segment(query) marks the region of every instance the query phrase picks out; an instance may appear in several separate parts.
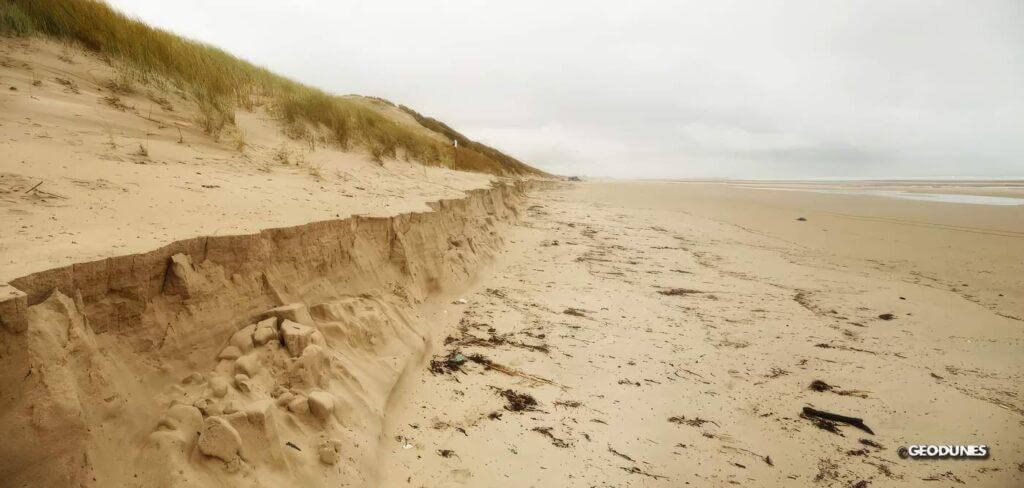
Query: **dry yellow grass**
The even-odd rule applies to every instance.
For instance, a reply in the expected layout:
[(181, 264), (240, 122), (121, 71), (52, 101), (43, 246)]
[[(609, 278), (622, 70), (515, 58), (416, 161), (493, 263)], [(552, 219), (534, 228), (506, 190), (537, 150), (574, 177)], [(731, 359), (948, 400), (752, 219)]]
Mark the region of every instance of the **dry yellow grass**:
[(500, 174), (526, 174), (540, 172), (487, 146), (467, 144), (460, 139), (460, 149), (456, 150), (412, 128), (399, 124), (366, 106), (298, 83), (231, 55), (213, 46), (181, 37), (130, 18), (97, 0), (5, 0), (0, 5), (0, 34), (22, 36), (37, 32), (43, 35), (74, 41), (118, 64), (124, 74), (112, 82), (118, 87), (130, 89), (134, 81), (157, 77), (168, 80), (179, 90), (186, 93), (199, 109), (201, 127), (215, 138), (229, 125), (234, 123), (234, 111), (237, 106), (252, 108), (255, 99), (268, 99), (270, 108), (286, 128), (307, 124), (329, 135), (330, 140), (344, 148), (365, 147), (376, 160), (399, 157), (427, 164)]
[(408, 107), (400, 104), (399, 108), (409, 114), (423, 127), (441, 134), (450, 140), (457, 141), (458, 145), (454, 153), (455, 164), (460, 168), (466, 168), (483, 172), (499, 172), (503, 170), (518, 174), (529, 174), (537, 171), (524, 163), (493, 148), (471, 140), (442, 122), (422, 115)]
[(0, 35), (21, 37), (31, 34), (35, 29), (34, 23), (25, 13), (15, 6), (7, 3), (0, 3)]

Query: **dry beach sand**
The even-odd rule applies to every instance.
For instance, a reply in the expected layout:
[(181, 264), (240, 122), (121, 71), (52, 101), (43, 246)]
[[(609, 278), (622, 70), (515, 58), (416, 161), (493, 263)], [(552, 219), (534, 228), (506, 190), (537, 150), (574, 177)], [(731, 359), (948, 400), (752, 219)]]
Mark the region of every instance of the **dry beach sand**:
[[(756, 190), (728, 184), (608, 182), (542, 193), (532, 199), (524, 224), (494, 275), (467, 295), (467, 305), (445, 306), (435, 319), (450, 325), (438, 334), (444, 350), (487, 357), (450, 374), (421, 374), (407, 381), (387, 423), (394, 440), (383, 455), (385, 486), (890, 486), (1017, 486), (1024, 482), (1024, 404), (1021, 399), (1024, 289), (1024, 208), (908, 201), (881, 197)], [(946, 443), (990, 445), (991, 457), (984, 461), (902, 460), (896, 452), (901, 445)], [(804, 406), (863, 418), (874, 435), (843, 424), (816, 424), (800, 414)], [(514, 413), (500, 393), (508, 389), (534, 397), (538, 405)], [(819, 392), (808, 388), (816, 379), (826, 383)]]
[[(110, 65), (60, 44), (36, 40), (4, 42), (0, 56), (0, 433), (0, 487), (589, 486), (1022, 486), (1024, 478), (1024, 206), (947, 203), (856, 193), (887, 190), (1011, 197), (1022, 195), (1018, 183), (980, 184), (886, 182), (827, 184), (515, 180), (389, 160), (376, 164), (366, 153), (298, 143), (284, 136), (263, 108), (238, 112), (235, 131), (215, 140), (202, 134), (186, 102), (140, 90), (109, 101)], [(992, 456), (983, 460), (903, 460), (896, 450), (909, 444), (987, 444)], [(804, 406), (860, 418), (872, 431), (801, 416)]]

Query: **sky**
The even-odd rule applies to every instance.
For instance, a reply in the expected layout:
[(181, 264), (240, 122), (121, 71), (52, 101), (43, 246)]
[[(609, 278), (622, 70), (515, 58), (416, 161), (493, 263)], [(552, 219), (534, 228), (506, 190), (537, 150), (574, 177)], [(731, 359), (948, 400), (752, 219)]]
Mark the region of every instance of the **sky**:
[(924, 1), (908, 0), (666, 1), (452, 0), (429, 1), (263, 0), (107, 0), (115, 7), (148, 23), (208, 43), (297, 80), (339, 94), (353, 93), (383, 97), (444, 121), (471, 138), (490, 144), (532, 165), (556, 174), (637, 178), (757, 178), (1024, 177), (1024, 2), (1018, 0)]

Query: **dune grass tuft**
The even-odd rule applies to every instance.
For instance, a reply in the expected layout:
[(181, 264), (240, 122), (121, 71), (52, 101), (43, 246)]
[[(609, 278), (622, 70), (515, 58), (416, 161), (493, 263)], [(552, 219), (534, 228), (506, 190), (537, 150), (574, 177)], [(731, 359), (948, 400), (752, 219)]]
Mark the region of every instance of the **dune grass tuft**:
[(4, 2), (0, 4), (0, 35), (16, 37), (23, 37), (35, 32), (35, 27), (34, 22), (19, 8), (15, 5)]
[[(413, 128), (402, 125), (365, 105), (300, 84), (233, 56), (218, 48), (151, 27), (116, 11), (100, 0), (5, 0), (0, 5), (0, 31), (26, 35), (34, 30), (49, 36), (76, 41), (85, 47), (126, 66), (129, 71), (144, 79), (151, 73), (170, 80), (197, 105), (200, 116), (199, 125), (210, 135), (216, 137), (230, 124), (234, 124), (234, 109), (239, 106), (250, 110), (259, 98), (266, 98), (270, 111), (279, 118), (285, 128), (310, 126), (326, 134), (335, 143), (344, 148), (365, 147), (376, 160), (401, 157), (425, 164), (501, 174), (533, 173), (538, 171), (491, 148), (468, 140), (456, 132), (461, 148), (455, 150)], [(425, 126), (429, 131), (446, 125), (439, 123)], [(123, 88), (126, 80), (115, 80), (117, 88)]]
[(397, 106), (410, 115), (421, 125), (458, 143), (454, 156), (457, 167), (483, 172), (505, 172), (515, 174), (523, 174), (540, 173), (536, 169), (491, 147), (471, 140), (439, 120), (424, 116), (404, 105)]

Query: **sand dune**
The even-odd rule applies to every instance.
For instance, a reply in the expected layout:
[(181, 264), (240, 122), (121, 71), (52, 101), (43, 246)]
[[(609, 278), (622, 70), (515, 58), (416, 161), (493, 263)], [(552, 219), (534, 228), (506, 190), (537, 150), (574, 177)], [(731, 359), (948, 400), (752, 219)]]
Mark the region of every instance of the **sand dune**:
[(140, 85), (131, 93), (116, 93), (107, 85), (119, 76), (117, 70), (93, 54), (55, 42), (34, 39), (27, 41), (4, 39), (0, 41), (0, 157), (0, 211), (4, 212), (5, 232), (0, 233), (0, 281), (56, 266), (111, 256), (147, 251), (180, 239), (204, 235), (230, 235), (361, 214), (382, 216), (426, 209), (427, 201), (462, 196), (461, 190), (489, 187), (492, 176), (395, 161), (377, 164), (364, 149), (343, 151), (327, 143), (313, 144), (282, 135), (276, 119), (263, 108), (236, 112), (236, 126), (215, 139), (203, 132), (193, 103), (173, 92)]

